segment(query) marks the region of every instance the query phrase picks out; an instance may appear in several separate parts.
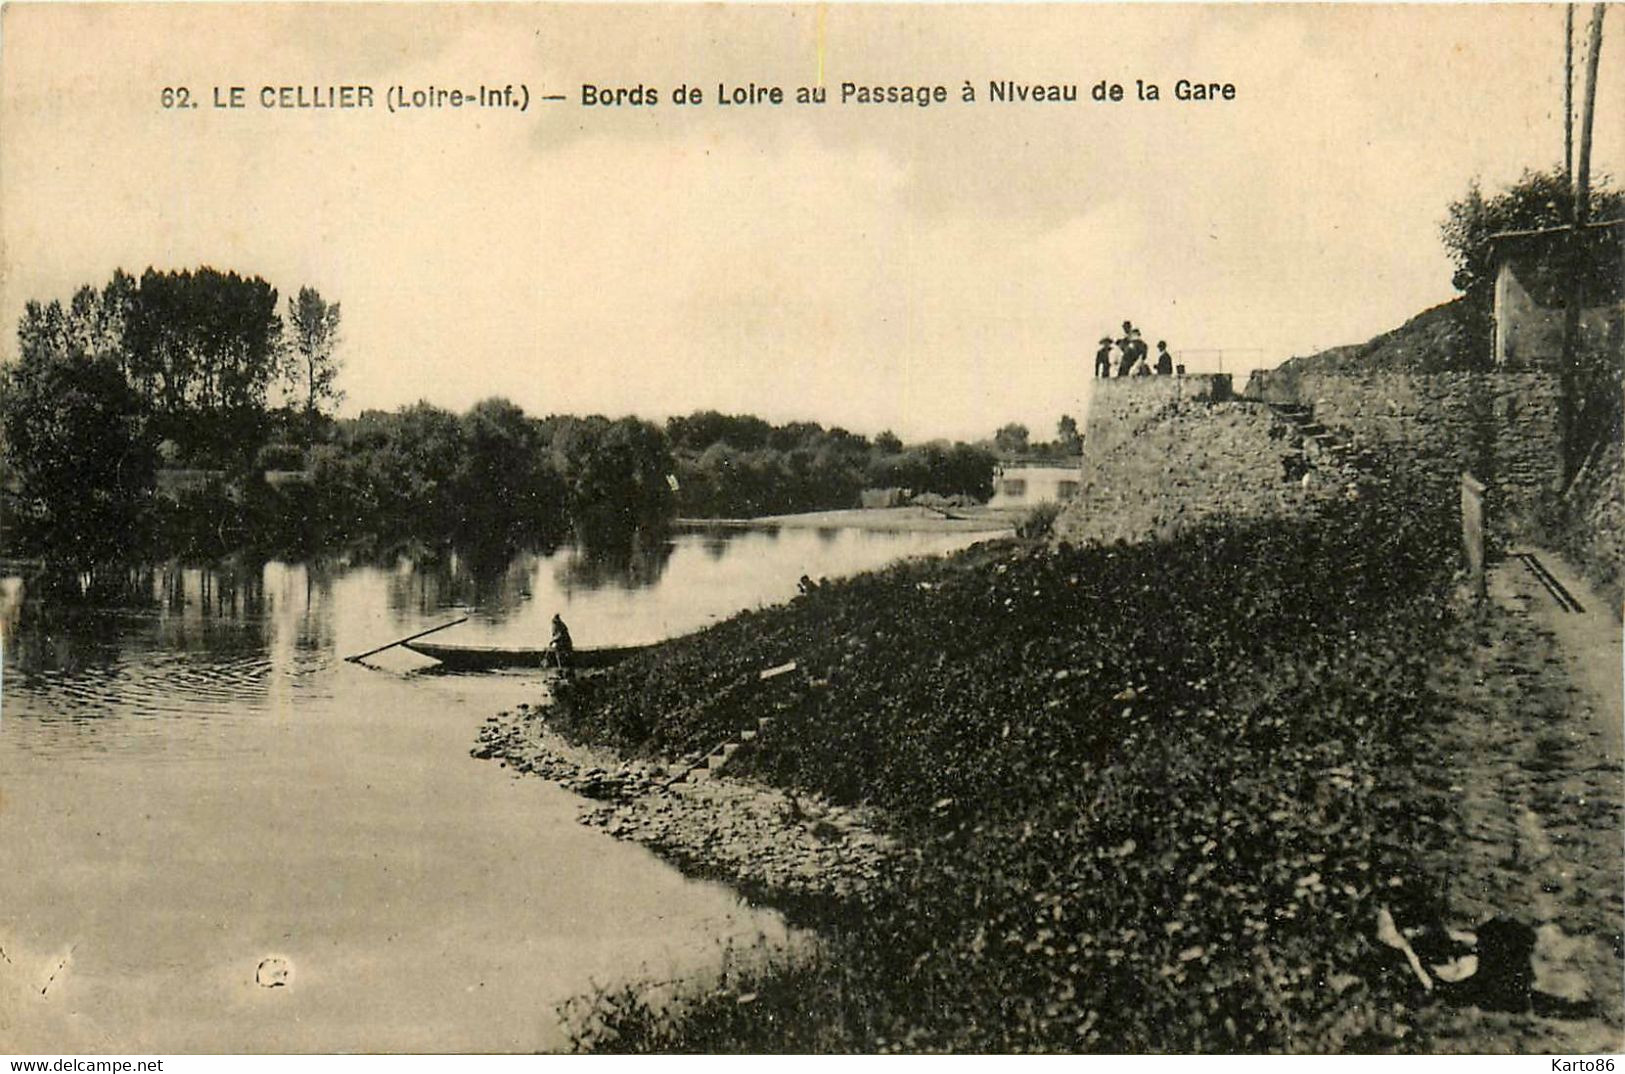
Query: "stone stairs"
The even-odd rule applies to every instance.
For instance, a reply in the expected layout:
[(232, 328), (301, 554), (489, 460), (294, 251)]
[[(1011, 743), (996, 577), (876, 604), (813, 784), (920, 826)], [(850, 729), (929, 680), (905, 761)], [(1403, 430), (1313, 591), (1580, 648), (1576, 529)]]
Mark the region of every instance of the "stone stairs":
[(755, 740), (775, 722), (775, 717), (760, 717), (753, 728), (748, 728), (737, 733), (736, 737), (720, 744), (697, 762), (690, 765), (669, 781), (668, 785), (681, 782), (696, 783), (714, 778), (732, 758), (745, 746)]
[[(776, 722), (777, 716), (764, 716), (757, 719), (754, 726), (740, 730), (734, 736), (718, 745), (698, 760), (685, 765), (679, 773), (667, 781), (667, 786), (682, 782), (695, 783), (714, 778), (741, 749), (756, 739)], [(787, 675), (797, 670), (797, 663), (793, 661), (760, 672), (755, 682), (767, 682)], [(774, 709), (781, 712), (790, 707), (790, 702), (782, 701), (775, 702)]]
[(1361, 471), (1368, 470), (1377, 457), (1370, 449), (1351, 444), (1340, 434), (1331, 430), (1315, 418), (1312, 407), (1303, 403), (1268, 403), (1273, 411), (1293, 425), (1306, 444), (1308, 458), (1318, 463), (1328, 461)]

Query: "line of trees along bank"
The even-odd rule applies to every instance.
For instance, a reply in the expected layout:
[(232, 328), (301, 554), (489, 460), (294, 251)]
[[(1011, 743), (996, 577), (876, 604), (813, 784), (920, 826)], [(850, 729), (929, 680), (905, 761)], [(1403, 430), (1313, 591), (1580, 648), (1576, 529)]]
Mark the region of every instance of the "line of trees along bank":
[[(81, 287), (68, 304), (30, 302), (18, 326), (19, 358), (0, 371), (0, 421), (5, 461), (0, 526), (7, 553), (42, 555), (55, 565), (80, 571), (162, 555), (204, 556), (240, 549), (304, 553), (337, 546), (382, 552), (407, 542), (505, 548), (554, 544), (573, 533), (596, 544), (619, 543), (676, 515), (741, 516), (854, 506), (866, 485), (984, 498), (990, 495), (994, 455), (981, 448), (939, 442), (908, 448), (888, 432), (871, 441), (842, 429), (704, 411), (659, 425), (633, 418), (530, 417), (508, 400), (490, 399), (459, 415), (425, 403), (340, 422), (327, 416), (338, 401), (340, 307), (303, 287), (280, 314), (277, 290), (261, 278), (205, 269), (115, 275), (103, 288)], [(294, 480), (268, 482), (265, 473), (300, 470)], [(156, 494), (164, 470), (180, 493)]]
[(991, 496), (995, 455), (983, 447), (942, 441), (906, 446), (895, 435), (885, 431), (871, 440), (838, 427), (826, 428), (815, 422), (792, 422), (777, 427), (757, 417), (704, 411), (667, 420), (666, 431), (676, 462), (678, 512), (689, 517), (747, 517), (855, 507), (863, 488), (896, 488), (983, 500)]
[[(874, 444), (862, 436), (809, 423), (772, 427), (757, 419), (704, 413), (658, 425), (635, 418), (555, 416), (531, 418), (509, 400), (492, 398), (459, 415), (427, 403), (332, 422), (323, 440), (308, 447), (276, 441), (264, 446), (247, 469), (166, 500), (153, 496), (154, 453), (148, 452), (136, 467), (91, 443), (44, 443), (59, 465), (29, 468), (61, 489), (95, 487), (109, 492), (51, 516), (54, 525), (23, 529), (35, 542), (22, 550), (62, 556), (80, 564), (153, 553), (205, 555), (242, 548), (301, 553), (341, 547), (380, 553), (409, 543), (491, 548), (550, 547), (573, 536), (603, 548), (627, 543), (638, 530), (662, 526), (675, 516), (740, 517), (856, 506), (861, 488), (876, 485), (984, 499), (991, 494), (994, 454), (980, 447), (936, 442), (910, 447), (884, 435)], [(59, 399), (106, 398), (70, 423), (82, 429), (99, 426), (124, 443), (144, 441), (140, 403), (107, 366), (91, 366), (102, 381), (98, 392), (63, 392)], [(296, 480), (268, 483), (264, 471), (302, 470)], [(35, 441), (8, 439), (7, 447), (35, 450)], [(133, 481), (145, 490), (140, 496), (123, 495)], [(116, 548), (97, 543), (108, 534), (117, 535)]]
[(636, 418), (554, 416), (532, 419), (506, 399), (485, 400), (460, 417), (424, 402), (390, 413), (371, 411), (337, 424), (332, 439), (309, 452), (310, 483), (271, 491), (284, 502), (269, 513), (289, 526), (277, 536), (282, 545), (424, 542), (550, 544), (573, 534), (595, 545), (624, 543), (638, 530), (666, 523), (673, 517), (746, 517), (856, 506), (863, 487), (882, 486), (984, 499), (991, 495), (995, 456), (981, 447), (937, 442), (907, 447), (888, 433), (875, 439), (805, 421), (776, 426), (755, 417), (706, 411), (669, 419), (663, 428)]
[(624, 543), (639, 529), (669, 520), (675, 505), (667, 477), (674, 465), (661, 428), (636, 418), (572, 417), (531, 418), (509, 400), (489, 398), (460, 416), (424, 402), (392, 412), (371, 411), (337, 424), (331, 440), (309, 451), (309, 481), (263, 490), (274, 501), (261, 528), (280, 546), (306, 549), (334, 545), (387, 547), (408, 541), (490, 547), (553, 546), (575, 532), (595, 543)]

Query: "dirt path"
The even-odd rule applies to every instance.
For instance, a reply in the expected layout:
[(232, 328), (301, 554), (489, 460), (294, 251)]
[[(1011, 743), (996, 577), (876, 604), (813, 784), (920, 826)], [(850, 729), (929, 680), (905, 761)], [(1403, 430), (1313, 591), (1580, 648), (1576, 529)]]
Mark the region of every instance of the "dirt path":
[(1625, 761), (1625, 692), (1621, 624), (1602, 596), (1591, 590), (1578, 573), (1556, 554), (1542, 549), (1520, 549), (1529, 553), (1579, 604), (1578, 610), (1567, 607), (1542, 584), (1528, 562), (1510, 556), (1495, 568), (1495, 594), (1504, 608), (1529, 616), (1538, 629), (1552, 633), (1565, 660), (1576, 691), (1576, 701), (1589, 712), (1599, 748), (1614, 762)]
[(1565, 611), (1523, 559), (1508, 557), (1491, 570), (1476, 643), (1463, 659), (1440, 667), (1441, 686), (1462, 700), (1458, 718), (1438, 729), (1438, 753), (1448, 761), (1431, 793), (1448, 795), (1456, 821), (1456, 837), (1433, 872), (1450, 878), (1447, 900), (1454, 927), (1513, 936), (1528, 948), (1517, 959), (1530, 973), (1511, 1002), (1438, 1007), (1429, 1027), (1440, 1051), (1587, 1053), (1618, 1051), (1625, 1042), (1625, 936), (1625, 849), (1621, 838), (1625, 781), (1620, 748), (1619, 626), (1599, 600), (1552, 557), (1536, 553), (1585, 611)]

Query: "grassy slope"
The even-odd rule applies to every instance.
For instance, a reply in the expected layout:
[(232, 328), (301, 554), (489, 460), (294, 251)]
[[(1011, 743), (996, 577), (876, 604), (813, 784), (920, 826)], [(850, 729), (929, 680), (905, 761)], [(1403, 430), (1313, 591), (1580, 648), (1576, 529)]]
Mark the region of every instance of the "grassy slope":
[[(1437, 919), (1445, 883), (1426, 866), (1451, 837), (1441, 805), (1410, 794), (1417, 766), (1430, 763), (1420, 732), (1451, 711), (1427, 675), (1455, 634), (1448, 600), (1452, 520), (1417, 509), (1395, 487), (1381, 502), (1330, 503), (1318, 519), (1200, 526), (1179, 542), (1056, 551), (988, 544), (947, 563), (915, 563), (833, 585), (787, 607), (748, 614), (579, 689), (554, 718), (575, 736), (666, 756), (705, 748), (764, 714), (781, 718), (736, 764), (773, 783), (882, 805), (918, 858), (892, 885), (826, 922), (832, 954), (814, 965), (771, 973), (669, 1019), (639, 1010), (631, 993), (604, 999), (582, 1037), (586, 1046), (620, 1049), (1093, 1049), (1126, 1051), (1390, 1048), (1415, 1037), (1405, 972), (1371, 936), (1379, 906), (1407, 922)], [(756, 683), (755, 671), (794, 658), (801, 666), (795, 682)]]
[(1340, 374), (1367, 372), (1429, 373), (1484, 368), (1488, 362), (1489, 348), (1484, 319), (1471, 316), (1466, 298), (1458, 298), (1423, 311), (1401, 326), (1361, 344), (1336, 347), (1311, 355), (1291, 358), (1282, 366), (1301, 373)]

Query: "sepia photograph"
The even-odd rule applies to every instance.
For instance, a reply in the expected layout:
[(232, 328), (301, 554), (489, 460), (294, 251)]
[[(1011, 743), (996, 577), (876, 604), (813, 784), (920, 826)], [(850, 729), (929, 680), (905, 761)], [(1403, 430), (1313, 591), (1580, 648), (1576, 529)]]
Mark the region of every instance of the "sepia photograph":
[(1553, 1071), (1608, 1071), (1625, 1045), (1625, 453), (1625, 8), (1607, 4), (6, 3), (0, 10), (0, 1047), (14, 1070), (159, 1072), (175, 1057), (1053, 1053), (1128, 1056), (1550, 1055)]

